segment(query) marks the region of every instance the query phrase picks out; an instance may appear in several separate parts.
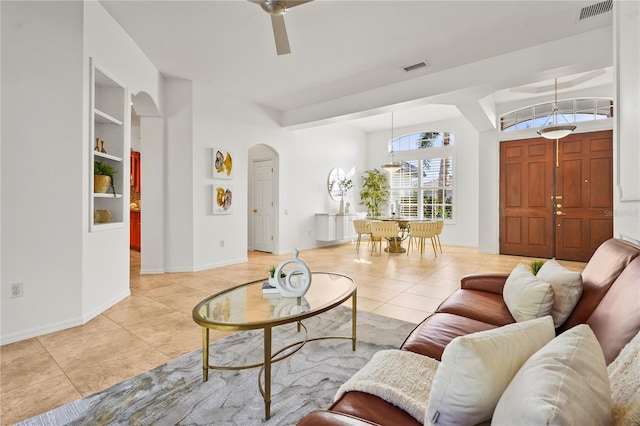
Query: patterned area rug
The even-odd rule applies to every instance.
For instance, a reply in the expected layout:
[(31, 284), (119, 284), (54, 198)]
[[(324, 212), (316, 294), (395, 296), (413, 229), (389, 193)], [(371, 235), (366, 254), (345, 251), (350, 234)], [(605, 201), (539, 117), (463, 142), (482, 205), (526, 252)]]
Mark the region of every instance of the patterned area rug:
[[(208, 383), (202, 381), (202, 351), (198, 350), (90, 396), (75, 401), (26, 421), (19, 425), (240, 425), (294, 425), (307, 413), (315, 409), (329, 407), (339, 387), (368, 362), (375, 353), (385, 349), (398, 348), (414, 325), (409, 323), (359, 311), (357, 315), (357, 351), (351, 351), (351, 340), (324, 340), (309, 342), (295, 355), (272, 365), (272, 389), (271, 418), (266, 422), (264, 418), (264, 403), (258, 388), (258, 369), (235, 371), (222, 371), (210, 370)], [(210, 345), (211, 363), (218, 365), (235, 365), (261, 362), (263, 337), (261, 330), (237, 333)], [(304, 321), (310, 338), (331, 335), (351, 336), (351, 310), (341, 306), (333, 310)], [(273, 329), (273, 351), (301, 339), (294, 323)]]

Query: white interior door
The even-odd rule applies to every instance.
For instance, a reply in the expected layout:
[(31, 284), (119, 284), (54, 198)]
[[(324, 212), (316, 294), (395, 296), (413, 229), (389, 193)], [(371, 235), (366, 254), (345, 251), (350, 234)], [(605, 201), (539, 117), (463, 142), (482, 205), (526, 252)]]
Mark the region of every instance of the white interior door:
[(253, 164), (253, 174), (254, 178), (253, 187), (252, 215), (253, 225), (253, 242), (254, 250), (268, 252), (273, 252), (274, 242), (274, 237), (273, 233), (274, 225), (274, 181), (273, 177), (274, 173), (274, 159), (267, 159), (265, 160), (255, 160)]

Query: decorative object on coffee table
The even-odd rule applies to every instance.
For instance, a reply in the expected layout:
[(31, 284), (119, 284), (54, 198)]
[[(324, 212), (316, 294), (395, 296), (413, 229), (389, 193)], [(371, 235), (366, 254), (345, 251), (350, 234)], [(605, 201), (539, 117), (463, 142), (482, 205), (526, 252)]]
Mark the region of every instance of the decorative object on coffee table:
[[(311, 283), (311, 271), (304, 261), (300, 260), (298, 256), (300, 252), (296, 249), (293, 250), (293, 258), (285, 260), (278, 265), (275, 271), (274, 275), (276, 278), (276, 286), (281, 294), (286, 297), (302, 297), (307, 291)], [(291, 263), (295, 264), (295, 268), (292, 270), (287, 270), (285, 277), (281, 276), (284, 268)]]

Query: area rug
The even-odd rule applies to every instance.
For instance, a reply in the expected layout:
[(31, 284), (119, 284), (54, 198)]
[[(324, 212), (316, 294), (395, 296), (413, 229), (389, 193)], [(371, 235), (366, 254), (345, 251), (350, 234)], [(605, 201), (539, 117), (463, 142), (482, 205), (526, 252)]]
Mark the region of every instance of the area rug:
[[(271, 418), (265, 421), (263, 400), (258, 388), (258, 369), (235, 371), (210, 370), (208, 383), (202, 381), (202, 351), (198, 350), (90, 396), (80, 399), (28, 420), (19, 425), (283, 425), (295, 425), (308, 411), (329, 407), (339, 387), (368, 362), (376, 352), (398, 347), (413, 328), (413, 324), (365, 312), (357, 311), (357, 350), (352, 352), (350, 340), (322, 340), (309, 342), (295, 355), (272, 365), (272, 389)], [(261, 362), (263, 338), (262, 330), (239, 332), (210, 345), (211, 363), (218, 365), (234, 365)], [(351, 310), (341, 306), (335, 309), (304, 321), (311, 337), (326, 335), (351, 336)], [(295, 323), (273, 328), (273, 350), (300, 340)]]

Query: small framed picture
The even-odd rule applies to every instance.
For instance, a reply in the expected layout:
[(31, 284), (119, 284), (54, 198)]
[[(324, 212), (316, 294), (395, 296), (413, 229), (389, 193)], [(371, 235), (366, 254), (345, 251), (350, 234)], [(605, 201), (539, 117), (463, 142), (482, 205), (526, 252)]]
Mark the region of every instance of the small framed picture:
[(212, 214), (231, 214), (233, 209), (233, 188), (229, 185), (221, 183), (212, 186), (212, 197), (213, 201), (212, 206)]
[(212, 177), (215, 179), (233, 179), (233, 154), (229, 151), (225, 149), (219, 148), (214, 147), (212, 151)]

